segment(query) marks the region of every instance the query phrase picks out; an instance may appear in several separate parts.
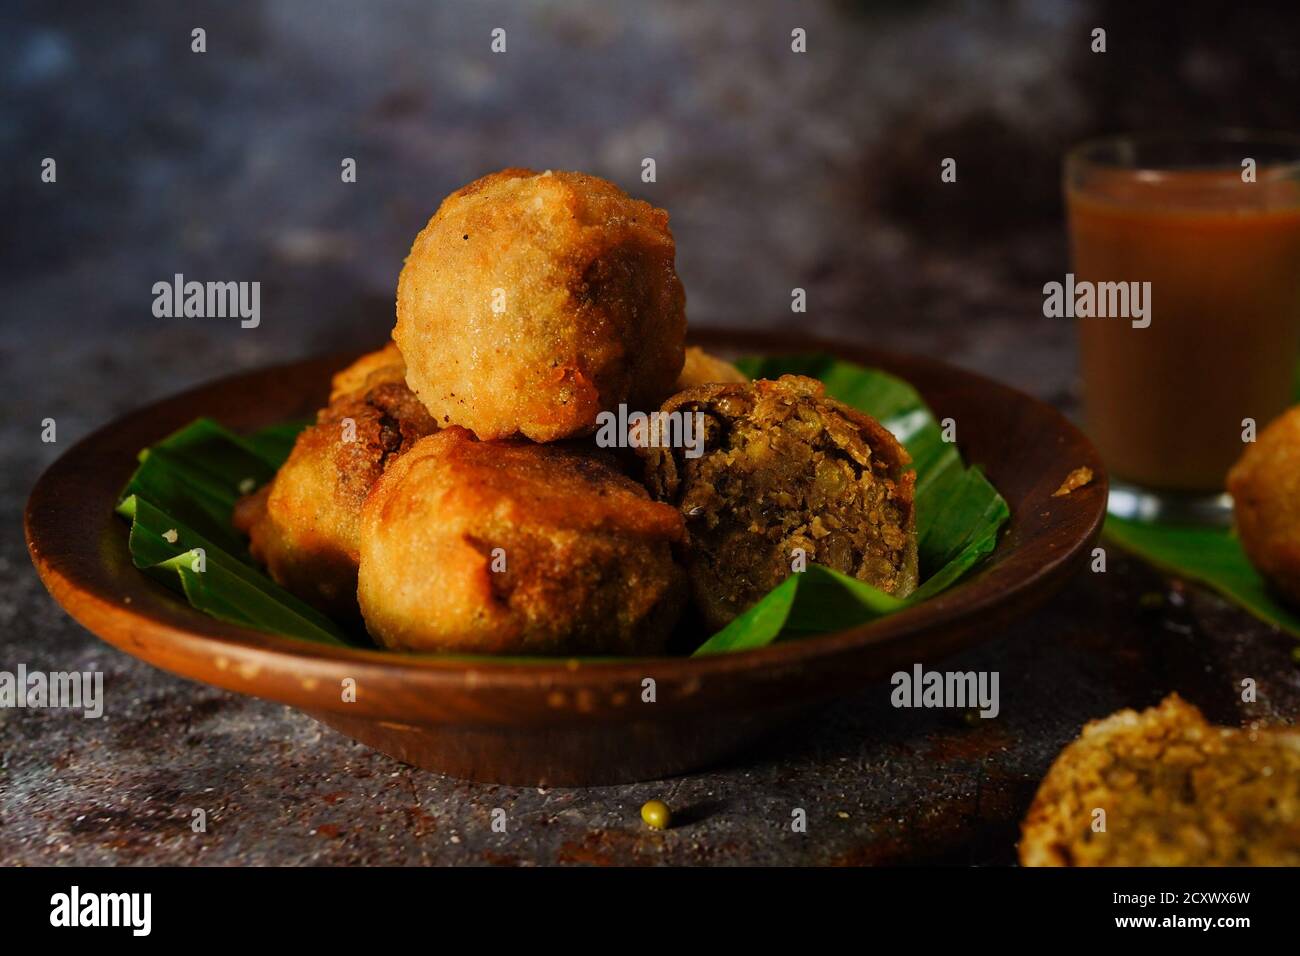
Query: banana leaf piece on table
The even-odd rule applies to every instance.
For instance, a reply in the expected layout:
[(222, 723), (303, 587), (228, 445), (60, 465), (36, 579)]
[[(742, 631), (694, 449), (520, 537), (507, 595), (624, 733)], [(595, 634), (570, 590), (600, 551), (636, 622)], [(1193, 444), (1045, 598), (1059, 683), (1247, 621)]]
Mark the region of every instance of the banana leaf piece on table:
[[(1109, 516), (1104, 527), (1105, 537), (1166, 571), (1189, 578), (1211, 588), (1263, 621), (1300, 638), (1300, 612), (1283, 603), (1247, 559), (1238, 539), (1231, 529), (1147, 524)], [(1292, 653), (1300, 661), (1300, 647)]]

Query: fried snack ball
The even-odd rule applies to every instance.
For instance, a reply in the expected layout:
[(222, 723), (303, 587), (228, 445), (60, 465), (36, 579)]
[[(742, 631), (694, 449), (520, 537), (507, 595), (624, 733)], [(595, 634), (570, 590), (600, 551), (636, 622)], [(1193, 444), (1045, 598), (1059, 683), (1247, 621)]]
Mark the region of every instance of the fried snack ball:
[(746, 382), (750, 380), (740, 370), (730, 363), (704, 352), (701, 348), (694, 346), (686, 347), (684, 364), (674, 389), (675, 393), (699, 385), (710, 384)]
[(364, 355), (332, 377), (329, 402), (381, 385), (392, 383), (405, 384), (406, 367), (402, 355), (395, 342), (390, 341), (379, 350)]
[(398, 280), (395, 338), (408, 364), (407, 381), (440, 425), (461, 424), (485, 440), (521, 435), (543, 443), (592, 432), (598, 414), (626, 402), (633, 408), (650, 409), (669, 395), (683, 365), (684, 293), (674, 269), (675, 246), (665, 211), (631, 198), (610, 182), (580, 173), (509, 169), (484, 177), (449, 195), (415, 240)]
[(251, 556), (266, 566), (272, 578), (294, 594), (343, 622), (360, 622), (356, 594), (361, 504), (373, 485), (392, 462), (419, 439), (437, 430), (434, 421), (404, 382), (404, 366), (395, 346), (367, 355), (334, 377), (331, 402), (317, 414), (316, 424), (301, 432), (291, 453), (270, 484), (236, 504), (234, 525), (249, 535)]
[(1241, 458), (1228, 473), (1227, 488), (1233, 499), (1237, 529), (1244, 551), (1255, 566), (1286, 599), (1300, 606), (1300, 406), (1296, 406), (1269, 424), (1253, 443), (1248, 443)]
[(671, 508), (652, 501), (641, 486), (619, 473), (603, 452), (570, 444), (539, 445), (520, 441), (478, 442), (468, 430), (453, 426), (416, 443), (379, 481), (363, 507), (358, 597), (368, 630), (383, 646), (399, 650), (524, 655), (650, 655), (662, 652), (686, 599), (684, 573), (674, 561), (673, 548), (685, 539), (681, 517)]
[(874, 419), (825, 395), (824, 386), (814, 379), (789, 374), (775, 381), (698, 386), (681, 392), (663, 405), (662, 413), (703, 414), (704, 446), (698, 457), (688, 457), (689, 448), (639, 447), (646, 462), (646, 483), (657, 499), (674, 504), (685, 517), (689, 534), (688, 567), (695, 602), (709, 625), (722, 627), (791, 574), (799, 548), (806, 559), (838, 570), (901, 598), (916, 587), (918, 572), (914, 506), (915, 473), (907, 468), (911, 458), (893, 436)]
[[(1300, 866), (1300, 732), (1292, 728), (1240, 730), (1211, 726), (1198, 710), (1173, 693), (1158, 706), (1139, 713), (1128, 708), (1085, 726), (1080, 737), (1061, 752), (1042, 782), (1023, 823), (1018, 855), (1025, 866)], [(1105, 831), (1094, 831), (1094, 812), (1105, 809)]]

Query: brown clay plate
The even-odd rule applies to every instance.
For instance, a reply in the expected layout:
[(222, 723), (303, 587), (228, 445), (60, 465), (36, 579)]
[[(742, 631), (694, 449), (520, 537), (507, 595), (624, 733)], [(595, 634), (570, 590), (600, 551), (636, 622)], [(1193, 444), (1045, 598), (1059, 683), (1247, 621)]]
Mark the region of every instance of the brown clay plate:
[[(82, 625), (116, 647), (177, 675), (298, 707), (345, 734), (408, 763), (478, 781), (536, 785), (594, 785), (662, 777), (702, 767), (726, 757), (797, 710), (919, 662), (927, 665), (996, 633), (996, 627), (1042, 603), (1079, 565), (1100, 530), (1108, 491), (1104, 467), (1088, 440), (1054, 409), (1010, 388), (933, 360), (808, 339), (717, 331), (694, 334), (693, 341), (723, 355), (823, 351), (899, 375), (919, 390), (938, 417), (959, 422), (959, 447), (968, 462), (980, 465), (1011, 506), (1011, 518), (994, 553), (969, 577), (929, 601), (858, 628), (729, 655), (587, 663), (495, 664), (323, 646), (234, 626), (206, 616), (134, 568), (127, 549), (127, 524), (113, 514), (117, 496), (135, 466), (137, 452), (201, 415), (241, 432), (312, 414), (326, 397), (330, 375), (351, 357), (325, 357), (231, 376), (136, 411), (88, 436), (55, 462), (38, 481), (26, 508), (26, 536), (33, 561), (52, 596)], [(1070, 471), (1082, 465), (1092, 469), (1097, 479), (1067, 496), (1052, 497)], [(654, 702), (643, 701), (646, 678), (654, 679)], [(355, 701), (345, 703), (342, 687), (355, 680)]]

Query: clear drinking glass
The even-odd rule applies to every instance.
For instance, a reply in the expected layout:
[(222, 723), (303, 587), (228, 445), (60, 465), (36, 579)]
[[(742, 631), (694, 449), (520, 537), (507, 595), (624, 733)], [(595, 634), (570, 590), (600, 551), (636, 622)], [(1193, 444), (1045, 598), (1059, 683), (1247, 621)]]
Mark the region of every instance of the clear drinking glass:
[[(1112, 473), (1111, 513), (1134, 519), (1226, 524), (1232, 504), (1223, 491), (1225, 476), (1254, 428), (1259, 430), (1294, 401), (1300, 344), (1300, 137), (1282, 134), (1225, 131), (1197, 136), (1165, 135), (1115, 137), (1084, 143), (1067, 154), (1064, 172), (1073, 272), (1063, 284), (1063, 299), (1073, 290), (1076, 317), (1083, 383), (1085, 426)], [(1092, 307), (1084, 300), (1091, 286)]]

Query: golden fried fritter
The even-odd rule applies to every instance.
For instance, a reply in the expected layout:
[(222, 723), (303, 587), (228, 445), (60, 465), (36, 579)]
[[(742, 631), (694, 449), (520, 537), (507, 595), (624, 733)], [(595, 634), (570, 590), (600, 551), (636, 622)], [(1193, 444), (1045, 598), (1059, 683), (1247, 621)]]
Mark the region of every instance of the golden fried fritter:
[(1300, 607), (1300, 406), (1295, 406), (1268, 425), (1253, 443), (1248, 443), (1242, 456), (1228, 474), (1227, 488), (1233, 499), (1236, 525), (1242, 546), (1250, 560), (1284, 597)]
[(407, 361), (407, 381), (440, 425), (459, 424), (486, 440), (522, 435), (542, 443), (592, 432), (599, 413), (625, 402), (634, 408), (652, 408), (670, 393), (683, 364), (684, 293), (674, 270), (675, 247), (665, 211), (633, 199), (605, 180), (579, 173), (508, 169), (482, 178), (449, 195), (415, 241), (399, 278), (394, 337)]
[(691, 459), (683, 448), (643, 448), (648, 486), (656, 498), (674, 504), (685, 517), (690, 538), (688, 566), (695, 601), (709, 625), (720, 628), (790, 575), (800, 548), (805, 559), (844, 572), (900, 598), (914, 590), (918, 575), (914, 506), (915, 473), (907, 468), (911, 458), (893, 436), (874, 419), (825, 395), (824, 385), (810, 378), (786, 375), (775, 381), (697, 386), (673, 396), (662, 408), (663, 413), (702, 413), (705, 432), (703, 454)]
[(740, 370), (730, 363), (704, 352), (701, 348), (694, 346), (686, 347), (684, 364), (674, 389), (675, 393), (697, 385), (728, 383), (740, 383), (750, 381)]
[[(1025, 866), (1300, 866), (1300, 731), (1291, 728), (1242, 730), (1210, 726), (1198, 710), (1173, 693), (1158, 706), (1140, 713), (1127, 709), (1086, 725), (1079, 739), (1064, 748), (1045, 777), (1023, 823), (1019, 854)], [(1104, 811), (1104, 831), (1094, 829), (1100, 810)]]
[(347, 623), (359, 620), (356, 596), (360, 510), (367, 493), (387, 467), (418, 439), (437, 430), (433, 420), (404, 382), (400, 355), (393, 347), (366, 356), (334, 377), (331, 403), (318, 413), (316, 424), (301, 432), (289, 457), (270, 484), (237, 504), (234, 524), (249, 535), (251, 556), (266, 565), (273, 579), (301, 598)]
[(602, 452), (566, 444), (538, 445), (520, 441), (478, 442), (468, 430), (453, 426), (419, 442), (387, 471), (366, 501), (362, 516), (358, 597), (368, 630), (382, 645), (400, 650), (522, 655), (655, 654), (663, 649), (685, 600), (684, 573), (673, 560), (672, 547), (685, 539), (681, 517), (671, 508), (652, 501), (640, 485), (620, 474)]
[(395, 342), (390, 341), (378, 351), (365, 354), (350, 365), (333, 376), (331, 384), (330, 402), (380, 385), (392, 383), (405, 384), (406, 365)]

